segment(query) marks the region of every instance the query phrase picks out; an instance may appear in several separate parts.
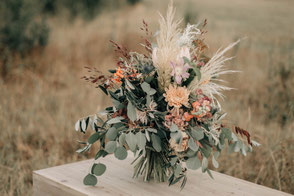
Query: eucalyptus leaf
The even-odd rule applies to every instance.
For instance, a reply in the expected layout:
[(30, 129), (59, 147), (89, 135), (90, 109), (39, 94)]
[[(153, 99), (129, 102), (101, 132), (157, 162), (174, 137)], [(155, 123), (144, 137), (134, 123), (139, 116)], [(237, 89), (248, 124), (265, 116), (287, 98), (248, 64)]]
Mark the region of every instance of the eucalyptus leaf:
[(115, 150), (114, 154), (117, 159), (122, 160), (126, 159), (127, 155), (128, 155), (127, 150), (123, 147), (119, 147)]
[(155, 89), (151, 88), (148, 94), (150, 95), (154, 95), (157, 91)]
[(253, 140), (251, 140), (252, 144), (252, 145), (257, 146), (257, 147), (261, 145), (261, 144)]
[(205, 170), (208, 166), (208, 159), (205, 157), (203, 157), (202, 162), (202, 171), (206, 171)]
[(90, 119), (89, 123), (91, 127), (91, 129), (95, 131), (95, 119), (92, 120)]
[(238, 141), (238, 140), (237, 136), (233, 133), (231, 131), (232, 140), (236, 142)]
[(226, 136), (224, 137), (228, 139), (228, 140), (232, 140), (232, 132), (227, 128), (221, 128), (222, 133)]
[(99, 132), (96, 132), (90, 136), (88, 140), (88, 143), (91, 144), (92, 144), (98, 140), (100, 135)]
[(99, 87), (107, 96), (108, 94), (108, 93), (106, 89), (101, 85), (99, 85)]
[(195, 142), (193, 138), (190, 138), (188, 142), (188, 147), (192, 150), (196, 152), (199, 148), (199, 147)]
[(173, 132), (170, 134), (171, 138), (175, 140), (177, 144), (181, 143), (182, 139), (182, 133), (179, 131), (175, 132)]
[(157, 133), (157, 129), (151, 128), (147, 128), (148, 131), (153, 133)]
[(113, 153), (115, 151), (116, 147), (116, 141), (110, 141), (108, 142), (107, 142), (105, 147), (105, 151), (109, 153)]
[(81, 123), (81, 127), (83, 132), (87, 131), (86, 130), (86, 121), (83, 119)]
[(160, 152), (162, 149), (161, 145), (161, 141), (160, 137), (156, 136), (158, 135), (152, 134), (151, 136), (152, 144), (154, 148), (157, 152)]
[(123, 120), (125, 118), (121, 117), (116, 117), (112, 119), (111, 118), (108, 122), (107, 120), (107, 124), (111, 124), (120, 123), (122, 119)]
[(204, 134), (202, 129), (197, 127), (193, 127), (191, 130), (191, 134), (193, 138), (199, 141), (200, 140), (204, 138)]
[(138, 146), (140, 149), (144, 149), (146, 145), (146, 139), (145, 134), (144, 134), (141, 132), (140, 132), (136, 134), (137, 138), (137, 142)]
[(77, 153), (81, 153), (86, 151), (89, 150), (92, 144), (88, 144), (90, 145), (87, 145), (80, 149), (76, 150)]
[(126, 136), (126, 141), (130, 150), (134, 152), (136, 149), (137, 143), (137, 139), (135, 135), (136, 134), (134, 134), (131, 132), (129, 132)]
[(148, 142), (150, 142), (150, 136), (148, 130), (145, 130), (145, 135)]
[(119, 136), (119, 142), (120, 146), (123, 146), (125, 144), (126, 140), (126, 135), (127, 134), (123, 133)]
[(129, 101), (128, 103), (127, 110), (127, 114), (130, 120), (133, 122), (137, 119), (136, 110), (135, 106)]
[(246, 145), (243, 143), (241, 150), (242, 153), (245, 157), (247, 155), (246, 150)]
[(212, 158), (212, 163), (215, 168), (218, 168), (219, 166), (219, 165), (214, 156)]
[(95, 160), (99, 159), (101, 156), (104, 157), (108, 154), (107, 152), (102, 149), (98, 151), (95, 156)]
[(75, 130), (78, 131), (79, 131), (80, 124), (80, 120), (78, 120), (75, 124)]
[(106, 134), (106, 137), (110, 140), (112, 141), (116, 139), (118, 132), (118, 130), (114, 127), (110, 127), (112, 128), (109, 128)]
[(196, 170), (201, 167), (201, 163), (197, 156), (193, 157), (192, 157), (187, 160), (186, 164), (188, 169)]
[(149, 107), (152, 100), (150, 95), (148, 94), (147, 93), (146, 100), (146, 104), (149, 109), (151, 108)]
[(179, 129), (177, 125), (173, 123), (172, 124), (170, 128), (170, 131), (173, 132), (179, 131)]
[(113, 106), (114, 106), (118, 109), (119, 108), (121, 103), (117, 100), (115, 99), (111, 99)]
[(181, 175), (182, 169), (182, 168), (180, 164), (179, 163), (176, 167), (175, 172), (174, 170), (174, 175), (177, 177), (179, 177), (180, 173)]
[(106, 166), (104, 164), (100, 163), (96, 164), (97, 163), (93, 164), (92, 169), (92, 173), (97, 176), (99, 176), (103, 175), (106, 170)]
[(235, 142), (234, 145), (233, 151), (235, 152), (239, 152), (240, 150), (240, 145), (239, 147), (238, 142)]
[(201, 148), (201, 152), (203, 153), (206, 158), (210, 158), (209, 157), (212, 151), (212, 149), (209, 145), (205, 145), (201, 144), (205, 147)]
[(88, 174), (83, 180), (84, 185), (93, 186), (95, 186), (97, 183), (97, 179), (94, 175), (90, 174)]
[(145, 82), (144, 81), (141, 85), (141, 87), (145, 93), (146, 92), (148, 95), (150, 90), (151, 89), (150, 84), (149, 84)]
[(177, 157), (174, 157), (170, 159), (170, 162), (171, 166), (175, 165), (175, 164), (178, 159)]

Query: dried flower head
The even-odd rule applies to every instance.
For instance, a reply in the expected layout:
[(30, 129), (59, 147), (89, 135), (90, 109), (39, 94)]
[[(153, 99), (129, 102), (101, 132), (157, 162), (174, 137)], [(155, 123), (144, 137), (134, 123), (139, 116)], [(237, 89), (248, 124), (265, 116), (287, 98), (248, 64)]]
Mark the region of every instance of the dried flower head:
[(174, 108), (168, 112), (170, 113), (165, 116), (165, 120), (164, 125), (168, 128), (169, 128), (173, 125), (172, 124), (178, 125), (177, 126), (180, 130), (184, 131), (186, 127), (188, 124), (189, 123), (185, 122), (184, 113), (182, 109)]

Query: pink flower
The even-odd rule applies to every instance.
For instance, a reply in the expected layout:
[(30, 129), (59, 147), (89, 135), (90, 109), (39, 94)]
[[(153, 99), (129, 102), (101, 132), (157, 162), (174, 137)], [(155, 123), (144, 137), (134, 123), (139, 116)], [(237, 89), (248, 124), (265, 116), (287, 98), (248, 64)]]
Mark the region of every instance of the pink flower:
[(171, 62), (170, 65), (172, 68), (172, 72), (171, 74), (174, 78), (177, 84), (181, 84), (183, 79), (183, 81), (186, 80), (188, 77), (189, 79), (190, 74), (188, 72), (189, 68), (190, 70), (190, 66), (191, 65), (185, 64), (183, 59), (182, 59), (177, 63)]

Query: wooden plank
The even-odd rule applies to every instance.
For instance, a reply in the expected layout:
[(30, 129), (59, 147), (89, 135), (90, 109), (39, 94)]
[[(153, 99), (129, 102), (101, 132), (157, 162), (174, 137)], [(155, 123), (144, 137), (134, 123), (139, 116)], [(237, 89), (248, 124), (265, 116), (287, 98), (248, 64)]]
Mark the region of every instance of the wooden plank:
[(36, 196), (63, 195), (71, 195), (75, 196), (86, 195), (159, 195), (163, 196), (178, 195), (186, 195), (225, 196), (232, 195), (243, 196), (256, 195), (260, 196), (267, 195), (265, 196), (291, 195), (286, 193), (282, 192), (249, 182), (226, 175), (216, 172), (211, 171), (215, 179), (211, 179), (206, 173), (204, 175), (200, 170), (192, 171), (188, 171), (188, 180), (185, 187), (181, 192), (179, 185), (175, 185), (168, 187), (167, 183), (143, 182), (143, 178), (132, 178), (133, 172), (133, 167), (130, 163), (133, 161), (133, 156), (129, 155), (126, 160), (120, 161), (111, 155), (99, 160), (106, 165), (107, 169), (103, 176), (98, 177), (98, 183), (95, 187), (83, 185), (83, 177), (89, 172), (91, 165), (95, 162), (92, 160), (88, 160), (64, 165), (36, 171), (33, 172), (34, 194)]

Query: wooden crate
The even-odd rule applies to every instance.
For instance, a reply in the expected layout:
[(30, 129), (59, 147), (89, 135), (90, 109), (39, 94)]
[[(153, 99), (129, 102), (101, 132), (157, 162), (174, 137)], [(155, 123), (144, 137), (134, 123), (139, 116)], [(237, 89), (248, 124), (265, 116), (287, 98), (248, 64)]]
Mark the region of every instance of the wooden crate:
[(117, 160), (114, 156), (109, 156), (101, 160), (107, 167), (107, 169), (103, 176), (98, 177), (98, 184), (95, 186), (87, 186), (83, 185), (83, 178), (89, 171), (91, 166), (94, 162), (93, 160), (89, 160), (68, 164), (40, 170), (33, 172), (33, 181), (34, 195), (39, 196), (58, 195), (56, 196), (72, 195), (76, 196), (87, 195), (156, 195), (164, 196), (177, 195), (220, 196), (226, 196), (230, 195), (243, 196), (251, 195), (266, 196), (291, 195), (286, 193), (282, 192), (249, 182), (226, 175), (216, 172), (211, 171), (215, 179), (211, 179), (206, 173), (204, 175), (200, 170), (192, 171), (188, 171), (188, 180), (185, 188), (181, 191), (178, 184), (168, 187), (167, 183), (143, 182), (142, 178), (132, 178), (133, 172), (133, 166), (129, 164), (133, 161), (133, 156), (129, 155), (127, 159), (122, 161)]

